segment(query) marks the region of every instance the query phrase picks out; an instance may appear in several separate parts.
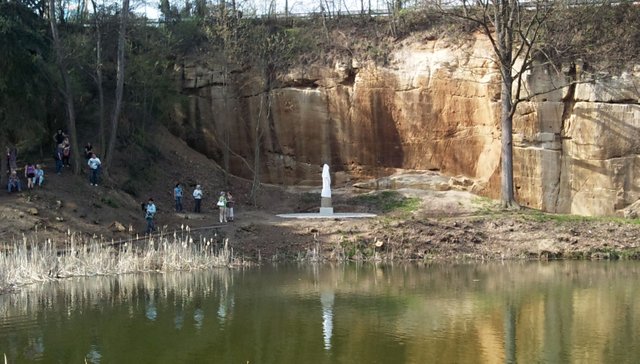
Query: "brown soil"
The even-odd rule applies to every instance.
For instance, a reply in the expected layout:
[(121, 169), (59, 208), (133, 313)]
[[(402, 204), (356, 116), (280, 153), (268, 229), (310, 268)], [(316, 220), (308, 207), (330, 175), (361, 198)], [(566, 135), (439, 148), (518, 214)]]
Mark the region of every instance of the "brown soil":
[[(70, 232), (103, 237), (108, 241), (132, 238), (144, 230), (145, 224), (140, 205), (148, 196), (153, 196), (159, 208), (157, 223), (167, 232), (189, 225), (195, 239), (214, 236), (227, 238), (237, 255), (251, 260), (290, 259), (391, 259), (395, 260), (456, 259), (520, 259), (638, 257), (638, 239), (640, 226), (622, 220), (562, 218), (526, 210), (502, 211), (491, 201), (480, 199), (468, 192), (403, 189), (396, 191), (404, 196), (420, 199), (420, 206), (410, 211), (381, 211), (375, 204), (355, 203), (353, 197), (362, 194), (361, 190), (346, 186), (334, 189), (333, 204), (336, 212), (371, 212), (379, 214), (378, 218), (307, 220), (285, 219), (275, 216), (279, 213), (318, 211), (320, 188), (262, 186), (256, 208), (249, 201), (250, 182), (230, 177), (229, 187), (236, 197), (235, 222), (218, 224), (218, 211), (214, 209), (214, 196), (223, 188), (223, 174), (215, 163), (191, 149), (164, 130), (157, 134), (163, 155), (154, 170), (155, 178), (147, 183), (144, 196), (134, 197), (114, 187), (126, 178), (126, 169), (115, 169), (110, 180), (97, 187), (89, 185), (86, 175), (74, 175), (68, 170), (60, 176), (53, 174), (52, 161), (44, 161), (47, 180), (44, 188), (12, 194), (0, 193), (0, 242), (6, 249), (24, 238), (41, 242), (49, 238), (57, 242)], [(190, 195), (196, 183), (204, 185), (203, 214), (173, 212), (172, 187), (179, 179), (186, 187), (185, 209), (191, 211), (193, 204)], [(123, 224), (125, 231), (116, 232), (115, 223)], [(126, 164), (126, 160), (120, 159), (116, 163)]]

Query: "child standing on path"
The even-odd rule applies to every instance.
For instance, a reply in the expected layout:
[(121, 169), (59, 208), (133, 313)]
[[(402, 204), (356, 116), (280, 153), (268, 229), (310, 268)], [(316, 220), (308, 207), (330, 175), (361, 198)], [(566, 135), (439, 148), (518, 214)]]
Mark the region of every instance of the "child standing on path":
[(181, 185), (179, 181), (175, 186), (174, 189), (175, 206), (176, 212), (182, 212), (183, 208), (182, 204), (183, 190)]
[(227, 202), (226, 201), (227, 213), (227, 220), (233, 223), (234, 219), (234, 204), (235, 202), (233, 197), (231, 193), (227, 192), (226, 196)]
[(25, 167), (25, 176), (27, 180), (27, 187), (29, 190), (33, 189), (33, 188), (35, 184), (36, 170), (35, 166), (31, 163), (28, 163)]
[(62, 156), (63, 166), (67, 167), (71, 167), (70, 162), (71, 152), (71, 148), (70, 143), (68, 138), (65, 138), (65, 139), (63, 143), (63, 154)]
[(224, 191), (223, 190), (220, 194), (217, 204), (217, 205), (219, 209), (219, 219), (220, 223), (225, 223), (227, 222), (226, 209), (226, 204), (227, 200), (226, 199), (226, 195)]
[(101, 162), (99, 158), (94, 154), (96, 153), (92, 153), (91, 157), (88, 161), (88, 165), (90, 169), (91, 174), (90, 175), (90, 184), (93, 186), (98, 186), (98, 180), (99, 170), (101, 166)]
[(196, 213), (200, 213), (201, 211), (201, 202), (203, 194), (202, 190), (200, 185), (197, 185), (193, 193), (193, 195), (195, 203), (194, 212)]
[(38, 187), (42, 187), (44, 180), (44, 170), (42, 169), (40, 164), (36, 164), (35, 177), (35, 179), (34, 184), (38, 186)]

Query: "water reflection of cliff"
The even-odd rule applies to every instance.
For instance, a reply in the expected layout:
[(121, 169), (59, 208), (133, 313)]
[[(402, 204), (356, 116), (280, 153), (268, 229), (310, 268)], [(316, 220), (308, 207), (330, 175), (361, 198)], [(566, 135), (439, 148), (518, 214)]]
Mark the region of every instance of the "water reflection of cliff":
[[(72, 361), (100, 362), (149, 361), (161, 356), (163, 360), (181, 362), (199, 360), (222, 362), (399, 362), (414, 363), (437, 362), (636, 362), (640, 361), (640, 284), (636, 278), (640, 272), (639, 264), (558, 262), (548, 263), (475, 264), (418, 266), (402, 265), (318, 265), (266, 267), (242, 271), (217, 270), (209, 272), (137, 275), (70, 280), (27, 289), (10, 295), (0, 296), (0, 353), (5, 352), (10, 359), (58, 361), (51, 349), (68, 346), (64, 336), (72, 336), (82, 357), (64, 356)], [(136, 352), (146, 347), (143, 357), (128, 357), (115, 354)]]
[[(332, 347), (332, 337), (347, 332), (342, 346), (367, 349), (355, 352), (348, 360), (359, 361), (375, 360), (385, 349), (375, 347), (374, 335), (383, 335), (402, 346), (396, 355), (407, 362), (424, 363), (437, 361), (448, 362), (629, 362), (640, 361), (640, 340), (635, 339), (640, 332), (640, 285), (632, 278), (640, 272), (640, 265), (634, 262), (623, 263), (565, 262), (537, 263), (438, 265), (417, 269), (413, 266), (401, 265), (362, 266), (360, 270), (337, 267), (319, 272), (309, 269), (309, 280), (299, 279), (296, 284), (284, 285), (284, 294), (304, 295), (319, 291), (322, 304), (325, 347)], [(375, 324), (372, 330), (372, 312)]]

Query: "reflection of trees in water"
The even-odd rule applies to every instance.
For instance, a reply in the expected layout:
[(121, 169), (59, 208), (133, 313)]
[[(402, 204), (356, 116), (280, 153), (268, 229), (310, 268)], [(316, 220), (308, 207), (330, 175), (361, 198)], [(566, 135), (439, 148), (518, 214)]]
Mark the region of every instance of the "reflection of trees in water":
[[(15, 335), (0, 335), (0, 354), (6, 353), (10, 362), (24, 358), (30, 360), (37, 360), (57, 345), (54, 337), (44, 335), (40, 328), (42, 317), (61, 317), (65, 320), (74, 321), (76, 325), (86, 317), (96, 317), (88, 311), (111, 312), (119, 312), (118, 316), (114, 317), (117, 325), (129, 320), (138, 320), (142, 317), (151, 322), (160, 321), (162, 315), (173, 315), (163, 321), (172, 321), (176, 330), (183, 329), (186, 312), (192, 312), (193, 325), (198, 330), (202, 328), (207, 314), (207, 308), (201, 307), (201, 303), (223, 291), (232, 297), (227, 291), (232, 287), (234, 271), (226, 269), (185, 273), (178, 272), (164, 274), (152, 273), (68, 279), (60, 282), (29, 286), (10, 294), (0, 295), (0, 328), (15, 325), (15, 318), (20, 319), (19, 326), (28, 328)], [(86, 348), (85, 362), (98, 364), (102, 359), (101, 347), (98, 343), (103, 339), (97, 332), (94, 338), (90, 338)], [(46, 325), (51, 325), (45, 318)]]
[(177, 307), (192, 301), (195, 296), (206, 297), (214, 293), (217, 283), (229, 281), (233, 273), (227, 269), (213, 269), (215, 270), (187, 273), (176, 272), (163, 274), (157, 273), (131, 274), (127, 275), (67, 279), (62, 281), (29, 286), (10, 294), (0, 295), (0, 317), (13, 317), (26, 315), (31, 312), (41, 312), (49, 310), (56, 310), (63, 306), (70, 312), (95, 305), (106, 306), (113, 306), (125, 303), (137, 304), (141, 302), (154, 302), (160, 299), (169, 302)]

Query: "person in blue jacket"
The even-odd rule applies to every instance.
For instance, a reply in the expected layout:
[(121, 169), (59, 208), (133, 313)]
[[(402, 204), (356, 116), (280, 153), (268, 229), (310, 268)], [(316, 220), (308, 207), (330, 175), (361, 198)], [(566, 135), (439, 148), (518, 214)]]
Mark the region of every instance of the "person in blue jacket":
[(157, 210), (153, 200), (153, 198), (149, 198), (149, 199), (146, 205), (145, 214), (145, 218), (147, 222), (147, 226), (146, 233), (152, 233), (155, 229), (154, 218)]
[(182, 212), (183, 208), (182, 204), (183, 190), (183, 189), (179, 181), (175, 186), (174, 189), (175, 206), (176, 212)]

